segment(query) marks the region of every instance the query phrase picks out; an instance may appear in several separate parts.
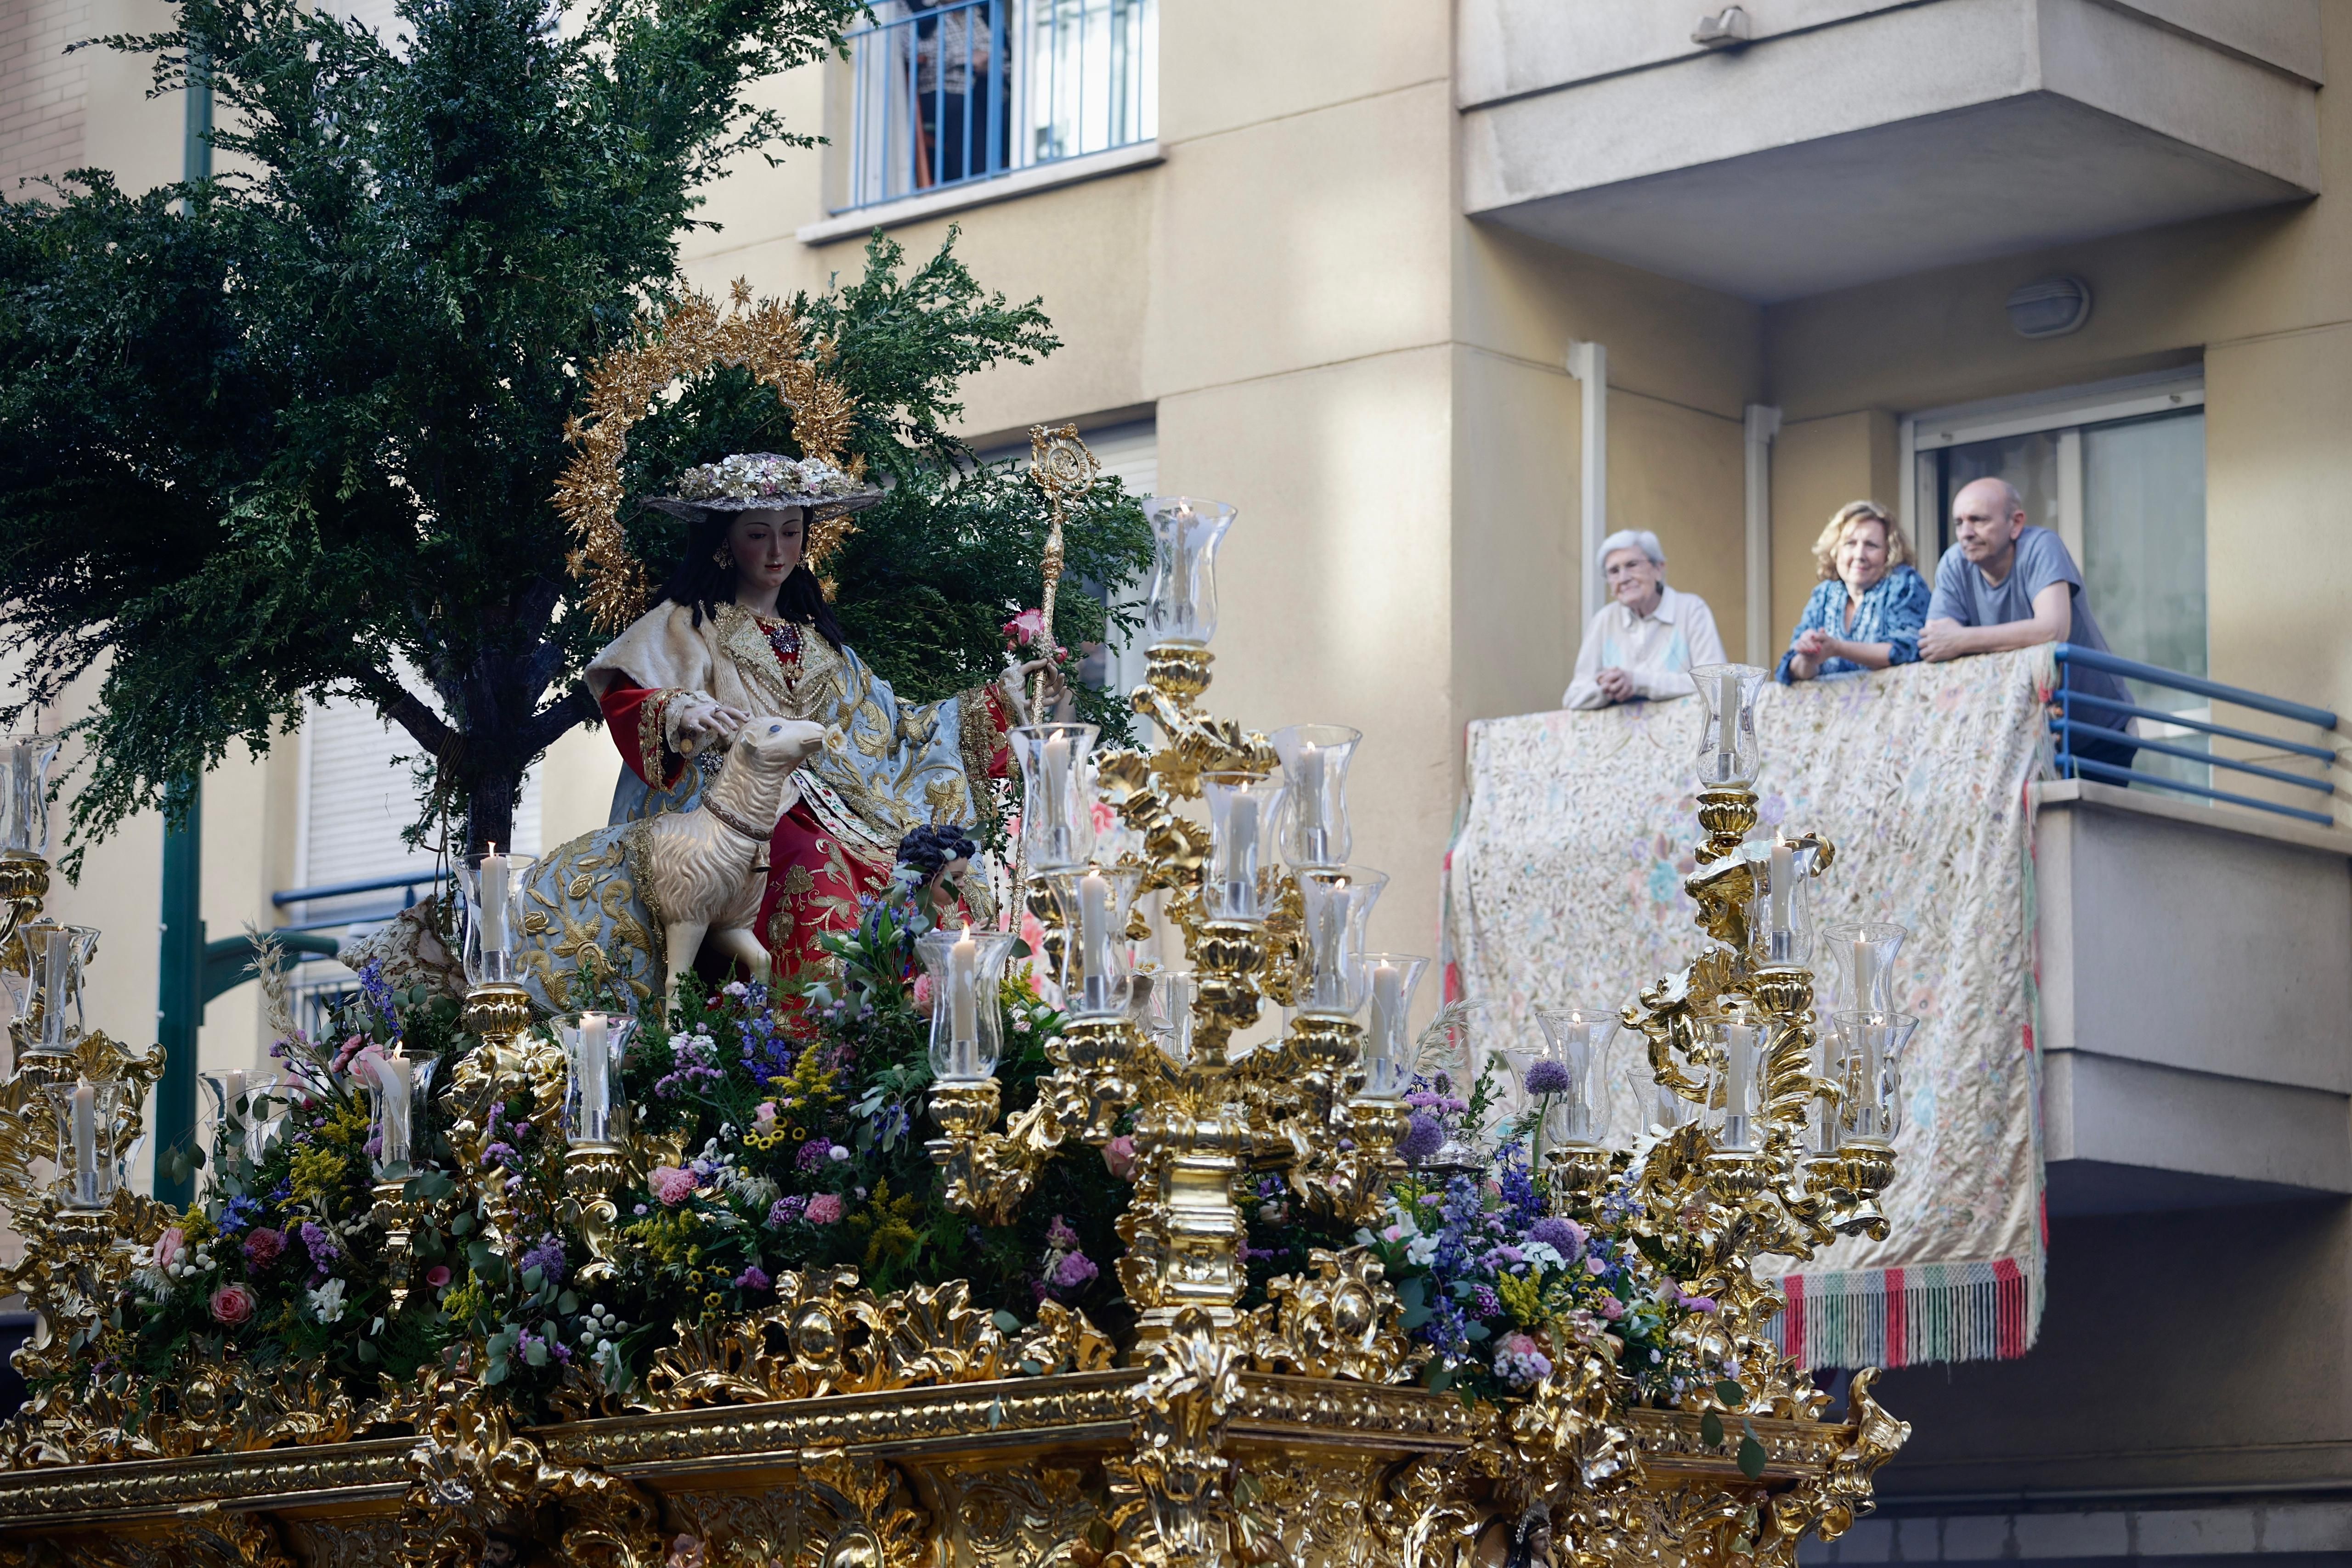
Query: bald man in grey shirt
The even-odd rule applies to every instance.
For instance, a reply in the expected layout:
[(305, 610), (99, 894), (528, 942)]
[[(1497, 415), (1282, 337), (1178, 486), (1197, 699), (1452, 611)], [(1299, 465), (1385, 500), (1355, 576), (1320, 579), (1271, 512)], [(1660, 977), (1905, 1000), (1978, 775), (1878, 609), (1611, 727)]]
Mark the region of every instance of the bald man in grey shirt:
[[(2108, 647), (2087, 602), (2079, 571), (2061, 538), (2049, 529), (2029, 526), (2019, 492), (2000, 478), (1981, 478), (1963, 487), (1953, 502), (1954, 544), (1938, 564), (1931, 606), (1918, 642), (1922, 658), (1932, 662), (2063, 641), (2105, 653)], [(2129, 689), (2114, 674), (2069, 664), (2064, 670), (2064, 686), (2077, 695), (2129, 703)], [(2088, 738), (2076, 732), (2070, 747), (2080, 760), (2122, 770), (2130, 767), (2137, 748), (2126, 741)], [(2071, 711), (2075, 721), (2127, 733), (2128, 716), (2087, 702)]]

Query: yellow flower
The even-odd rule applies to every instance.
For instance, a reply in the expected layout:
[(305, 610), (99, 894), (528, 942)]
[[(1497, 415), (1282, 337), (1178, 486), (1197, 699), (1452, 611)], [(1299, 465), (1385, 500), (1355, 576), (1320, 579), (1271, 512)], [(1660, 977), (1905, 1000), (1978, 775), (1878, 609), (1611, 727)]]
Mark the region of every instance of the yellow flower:
[(316, 1146), (296, 1152), (291, 1162), (290, 1187), (296, 1200), (317, 1204), (322, 1212), (330, 1210), (346, 1180), (347, 1163), (344, 1155), (331, 1148)]

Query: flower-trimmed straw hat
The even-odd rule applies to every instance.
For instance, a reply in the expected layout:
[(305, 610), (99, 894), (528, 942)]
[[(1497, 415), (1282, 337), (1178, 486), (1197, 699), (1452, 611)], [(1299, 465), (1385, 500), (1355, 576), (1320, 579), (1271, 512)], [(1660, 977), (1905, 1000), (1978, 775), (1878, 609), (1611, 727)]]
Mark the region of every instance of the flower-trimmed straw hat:
[(815, 571), (851, 530), (848, 517), (882, 500), (885, 491), (859, 476), (816, 457), (798, 459), (774, 453), (733, 454), (716, 463), (689, 467), (677, 477), (676, 495), (647, 498), (646, 505), (694, 522), (706, 513), (803, 507), (809, 508), (803, 540), (803, 560)]

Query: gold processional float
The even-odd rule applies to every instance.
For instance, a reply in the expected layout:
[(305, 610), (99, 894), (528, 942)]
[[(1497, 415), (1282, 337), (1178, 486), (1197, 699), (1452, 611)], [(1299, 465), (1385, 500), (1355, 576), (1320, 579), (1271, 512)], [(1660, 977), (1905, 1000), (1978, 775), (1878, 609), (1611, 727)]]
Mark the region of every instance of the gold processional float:
[[(1423, 960), (1360, 951), (1378, 875), (1349, 866), (1344, 781), (1356, 731), (1304, 726), (1268, 738), (1205, 712), (1224, 504), (1165, 497), (1145, 503), (1156, 537), (1148, 679), (1132, 695), (1158, 746), (1096, 752), (1091, 726), (1022, 728), (1026, 900), (1044, 923), (1068, 1020), (1029, 1104), (1000, 1104), (998, 987), (1013, 933), (928, 933), (919, 956), (933, 981), (929, 1147), (949, 1202), (988, 1225), (1013, 1213), (1057, 1145), (1132, 1137), (1136, 1176), (1117, 1278), (1139, 1321), (1124, 1345), (1052, 1301), (1016, 1331), (946, 1283), (877, 1297), (841, 1270), (778, 1278), (772, 1307), (680, 1322), (655, 1378), (576, 1404), (579, 1418), (519, 1427), (484, 1385), (479, 1343), (356, 1406), (293, 1363), (180, 1367), (168, 1420), (65, 1375), (102, 1339), (175, 1215), (124, 1181), (163, 1051), (132, 1051), (77, 1022), (96, 933), (43, 918), (47, 738), (7, 750), (9, 843), (0, 871), (16, 1052), (0, 1100), (0, 1197), (25, 1252), (3, 1281), (38, 1317), (17, 1363), (37, 1393), (0, 1435), (0, 1563), (303, 1565), (683, 1563), (816, 1568), (1205, 1568), (1224, 1564), (1791, 1564), (1801, 1538), (1833, 1539), (1873, 1505), (1872, 1476), (1908, 1436), (1853, 1377), (1846, 1422), (1766, 1332), (1784, 1302), (1757, 1260), (1804, 1260), (1839, 1233), (1885, 1233), (1874, 1199), (1892, 1179), (1903, 1039), (1866, 927), (1835, 946), (1847, 1011), (1818, 1028), (1805, 886), (1832, 858), (1819, 836), (1756, 843), (1754, 697), (1764, 672), (1738, 665), (1699, 672), (1697, 958), (1623, 1009), (1550, 1011), (1531, 1142), (1553, 1232), (1674, 1262), (1677, 1353), (1717, 1375), (1643, 1385), (1604, 1320), (1537, 1302), (1543, 1268), (1505, 1260), (1494, 1278), (1534, 1331), (1510, 1336), (1508, 1396), (1472, 1400), (1443, 1385), (1415, 1329), (1436, 1304), (1402, 1299), (1378, 1260), (1423, 1203), (1496, 1201), (1481, 1157), (1454, 1145), (1410, 1166), (1398, 1155), (1416, 1062), (1405, 1016)], [(404, 1166), (415, 1117), (439, 1110), (464, 1155), (484, 1146), (469, 1117), (486, 1086), (567, 1116), (569, 1212), (604, 1257), (617, 1184), (663, 1155), (632, 1134), (614, 1026), (542, 1023), (506, 969), (507, 908), (468, 919), (467, 1053), (436, 1084), (433, 1061), (392, 1053), (373, 1093), (383, 1250), (398, 1274), (416, 1203)], [(1246, 1309), (1244, 1184), (1274, 1178), (1362, 1243), (1321, 1252)], [(1647, 1046), (1636, 1082), (1650, 1131), (1629, 1148), (1606, 1144), (1611, 1041), (1622, 1026)], [(1129, 972), (1132, 909), (1157, 891), (1190, 969)], [(516, 1252), (525, 1239), (499, 1226), (506, 1171), (468, 1156), (443, 1174), (488, 1217), (486, 1243)], [(1279, 1040), (1238, 1049), (1269, 999), (1291, 1010)], [(232, 1134), (247, 1085), (213, 1080)]]

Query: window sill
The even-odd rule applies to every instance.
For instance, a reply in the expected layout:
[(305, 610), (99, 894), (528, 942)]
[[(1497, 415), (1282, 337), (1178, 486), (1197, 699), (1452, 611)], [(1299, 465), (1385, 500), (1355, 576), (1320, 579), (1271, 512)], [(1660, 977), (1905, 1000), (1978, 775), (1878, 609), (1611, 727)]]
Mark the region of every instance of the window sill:
[(814, 246), (976, 207), (1154, 164), (1163, 161), (1157, 139), (1034, 166), (990, 180), (959, 185), (948, 190), (852, 210), (798, 228), (795, 237), (803, 244)]

